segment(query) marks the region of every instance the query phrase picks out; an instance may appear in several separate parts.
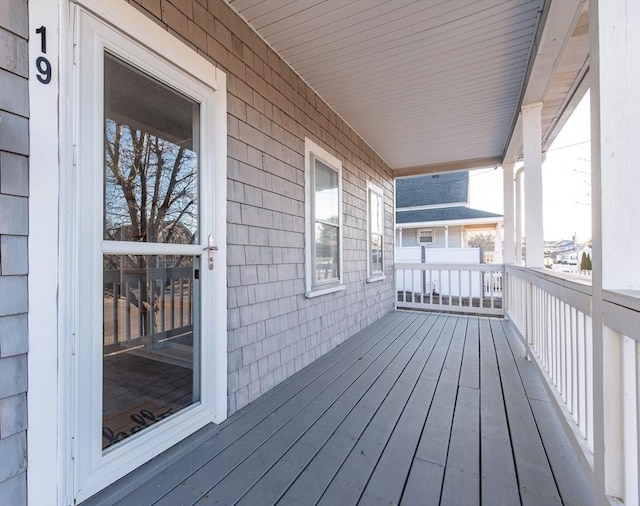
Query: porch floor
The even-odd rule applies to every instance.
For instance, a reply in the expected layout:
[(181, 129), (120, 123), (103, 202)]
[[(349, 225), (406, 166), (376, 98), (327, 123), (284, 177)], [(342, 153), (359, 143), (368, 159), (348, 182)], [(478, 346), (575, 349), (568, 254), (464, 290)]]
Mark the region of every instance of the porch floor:
[(349, 505), (504, 504), (513, 505), (594, 504), (589, 485), (562, 430), (546, 392), (532, 364), (524, 359), (524, 350), (510, 323), (497, 318), (393, 311), (219, 425), (206, 427), (173, 449), (89, 500), (84, 504), (161, 505), (203, 504), (282, 505)]

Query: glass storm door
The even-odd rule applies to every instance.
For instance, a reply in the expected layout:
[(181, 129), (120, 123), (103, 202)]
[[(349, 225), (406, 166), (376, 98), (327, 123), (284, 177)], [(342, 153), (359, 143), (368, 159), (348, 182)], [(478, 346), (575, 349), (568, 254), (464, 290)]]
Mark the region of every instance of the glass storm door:
[(202, 246), (194, 255), (193, 247), (200, 239), (199, 143), (198, 134), (199, 104), (111, 54), (104, 53), (104, 120), (103, 223), (102, 449), (108, 448), (199, 401), (200, 281)]
[(216, 257), (214, 237), (223, 236), (226, 172), (217, 173), (226, 152), (218, 149), (225, 136), (225, 114), (218, 110), (218, 78), (224, 79), (209, 62), (194, 57), (170, 35), (128, 6), (114, 3), (107, 6), (121, 13), (119, 19), (131, 18), (129, 31), (149, 38), (145, 45), (82, 9), (78, 9), (77, 130), (78, 157), (75, 184), (77, 188), (75, 251), (77, 270), (75, 305), (76, 334), (74, 446), (76, 501), (83, 500), (213, 420), (218, 422), (226, 417), (226, 324), (222, 315), (226, 309), (224, 256)]

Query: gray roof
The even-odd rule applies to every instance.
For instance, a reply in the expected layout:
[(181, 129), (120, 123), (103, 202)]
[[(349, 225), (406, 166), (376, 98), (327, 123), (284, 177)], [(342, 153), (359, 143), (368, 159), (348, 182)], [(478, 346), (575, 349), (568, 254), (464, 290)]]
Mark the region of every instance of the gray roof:
[(467, 170), (460, 172), (452, 172), (439, 174), (397, 179), (396, 184), (396, 208), (432, 205), (451, 203), (468, 202), (468, 190), (469, 174)]
[(503, 215), (470, 208), (465, 206), (430, 209), (411, 211), (396, 211), (396, 223), (416, 223), (474, 219), (487, 218), (501, 218)]

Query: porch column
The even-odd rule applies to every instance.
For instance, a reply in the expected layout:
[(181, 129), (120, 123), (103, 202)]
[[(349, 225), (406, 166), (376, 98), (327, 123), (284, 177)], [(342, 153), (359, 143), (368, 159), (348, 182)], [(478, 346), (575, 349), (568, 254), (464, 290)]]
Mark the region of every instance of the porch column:
[(605, 496), (621, 498), (625, 504), (638, 504), (640, 493), (638, 473), (639, 453), (637, 415), (629, 412), (637, 398), (637, 361), (632, 358), (638, 351), (639, 343), (613, 327), (619, 322), (606, 314), (611, 305), (611, 291), (627, 291), (631, 294), (640, 295), (640, 198), (640, 88), (640, 3), (636, 0), (607, 1), (589, 0), (591, 99), (591, 140), (593, 269), (592, 290), (594, 413), (594, 485), (596, 503), (605, 501)]
[(445, 239), (445, 248), (449, 248), (449, 229), (448, 225), (445, 225), (444, 229)]
[(504, 213), (503, 234), (504, 240), (503, 263), (508, 264), (514, 264), (516, 259), (515, 239), (514, 235), (515, 231), (514, 222), (514, 163), (503, 164), (503, 199)]
[(494, 262), (499, 263), (504, 263), (503, 258), (502, 244), (503, 234), (503, 228), (500, 223), (497, 223), (495, 227), (495, 237), (494, 258)]
[(523, 166), (516, 172), (515, 183), (515, 201), (516, 205), (515, 214), (516, 227), (515, 242), (515, 251), (516, 255), (515, 262), (516, 265), (523, 265), (522, 254), (522, 244), (523, 240), (522, 225), (522, 174), (524, 170)]
[(542, 101), (522, 107), (523, 129), (523, 150), (525, 166), (525, 183), (524, 187), (525, 199), (525, 230), (526, 252), (526, 266), (530, 268), (544, 268), (543, 224), (542, 203), (542, 178), (541, 121)]

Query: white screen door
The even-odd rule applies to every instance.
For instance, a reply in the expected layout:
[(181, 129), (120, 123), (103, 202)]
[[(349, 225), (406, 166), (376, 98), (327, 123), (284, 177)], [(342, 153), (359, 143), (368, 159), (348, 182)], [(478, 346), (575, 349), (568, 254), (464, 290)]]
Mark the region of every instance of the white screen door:
[(226, 417), (220, 410), (223, 385), (216, 366), (224, 361), (215, 355), (225, 352), (226, 335), (221, 335), (219, 287), (225, 267), (215, 245), (225, 221), (216, 216), (226, 180), (216, 175), (217, 146), (216, 96), (216, 70), (206, 62), (196, 74), (84, 11), (79, 9), (78, 108), (77, 216), (78, 294), (76, 302), (78, 329), (76, 335), (77, 397), (75, 422), (77, 499), (83, 499), (206, 424)]

